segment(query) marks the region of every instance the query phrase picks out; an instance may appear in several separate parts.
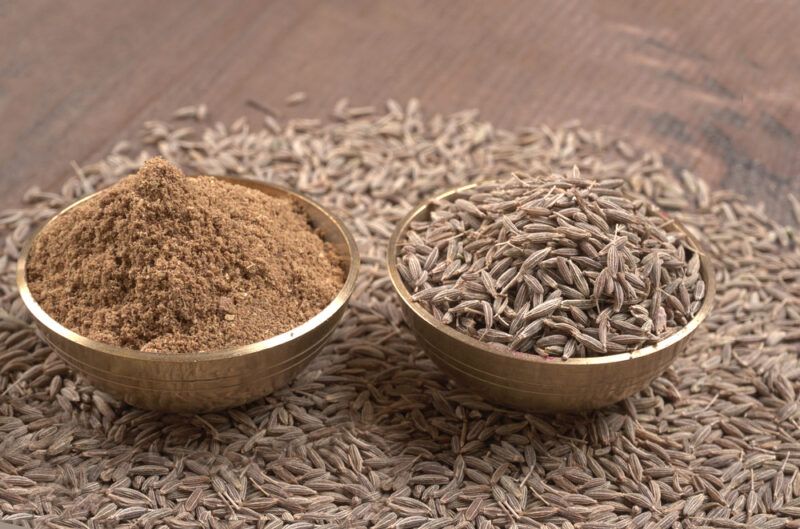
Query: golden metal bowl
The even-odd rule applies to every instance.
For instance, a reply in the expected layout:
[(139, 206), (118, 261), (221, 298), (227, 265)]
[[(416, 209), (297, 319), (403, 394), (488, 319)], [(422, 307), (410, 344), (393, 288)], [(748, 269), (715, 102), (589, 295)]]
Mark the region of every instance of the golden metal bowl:
[[(341, 318), (355, 287), (360, 261), (355, 241), (346, 227), (339, 219), (316, 202), (282, 187), (250, 180), (218, 177), (223, 180), (255, 189), (274, 196), (291, 198), (301, 205), (323, 237), (344, 257), (347, 275), (343, 287), (332, 301), (318, 314), (300, 326), (277, 336), (252, 344), (206, 352), (171, 354), (147, 352), (105, 344), (82, 336), (62, 326), (48, 315), (33, 298), (26, 281), (26, 263), (35, 235), (26, 243), (18, 263), (17, 281), (21, 297), (45, 339), (69, 366), (82, 374), (96, 387), (128, 403), (141, 408), (175, 412), (201, 412), (219, 410), (246, 403), (288, 384), (304, 368), (329, 340)], [(55, 217), (94, 197), (96, 193), (74, 203)]]
[[(419, 303), (414, 302), (396, 267), (398, 248), (410, 223), (428, 219), (433, 201), (452, 200), (477, 184), (472, 184), (447, 191), (417, 206), (400, 221), (390, 239), (387, 258), (390, 279), (401, 300), (405, 319), (423, 349), (440, 368), (458, 382), (469, 387), (488, 400), (501, 405), (532, 412), (571, 412), (600, 408), (617, 402), (641, 390), (665, 370), (686, 347), (692, 335), (712, 309), (715, 293), (715, 278), (710, 260), (700, 251), (701, 275), (706, 284), (706, 294), (698, 314), (683, 328), (656, 344), (627, 353), (598, 357), (547, 360), (537, 355), (493, 348), (438, 321)], [(675, 220), (674, 227), (686, 235), (691, 245), (701, 248), (696, 239)]]

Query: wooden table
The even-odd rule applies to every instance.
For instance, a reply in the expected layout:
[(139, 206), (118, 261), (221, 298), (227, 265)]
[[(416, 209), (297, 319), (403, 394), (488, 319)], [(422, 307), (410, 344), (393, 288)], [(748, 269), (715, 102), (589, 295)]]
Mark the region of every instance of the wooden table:
[[(714, 184), (749, 194), (783, 220), (789, 220), (788, 191), (800, 192), (800, 4), (790, 2), (636, 1), (396, 1), (390, 2), (240, 1), (139, 0), (132, 2), (30, 0), (0, 3), (0, 208), (15, 204), (29, 184), (53, 189), (71, 173), (70, 161), (88, 162), (100, 156), (119, 139), (132, 136), (144, 120), (167, 117), (179, 106), (206, 101), (216, 119), (229, 120), (254, 111), (244, 104), (250, 98), (281, 109), (285, 116), (325, 116), (339, 97), (348, 96), (354, 104), (375, 104), (390, 96), (401, 100), (418, 95), (427, 109), (445, 112), (470, 107), (481, 107), (484, 117), (503, 127), (581, 119), (586, 126), (611, 128), (665, 152), (670, 163), (693, 170)], [(311, 96), (307, 104), (287, 110), (282, 104), (286, 95), (300, 89)]]

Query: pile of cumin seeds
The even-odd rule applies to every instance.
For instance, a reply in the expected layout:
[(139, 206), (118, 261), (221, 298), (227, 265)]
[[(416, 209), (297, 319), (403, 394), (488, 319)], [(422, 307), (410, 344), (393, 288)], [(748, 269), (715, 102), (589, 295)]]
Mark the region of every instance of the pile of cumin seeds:
[[(425, 114), (415, 99), (403, 104), (392, 101), (368, 115), (343, 103), (336, 106), (333, 120), (222, 124), (149, 121), (141, 133), (148, 153), (139, 152), (135, 137), (119, 143), (106, 158), (84, 167), (55, 194), (31, 188), (20, 207), (0, 214), (0, 234), (5, 240), (0, 270), (0, 521), (54, 527), (134, 525), (178, 527), (222, 526), (308, 529), (315, 526), (348, 525), (353, 528), (434, 527), (559, 529), (707, 527), (776, 529), (797, 527), (800, 492), (800, 361), (800, 258), (792, 229), (773, 222), (763, 209), (732, 193), (709, 190), (701, 179), (666, 166), (657, 153), (643, 151), (620, 139), (570, 123), (557, 127), (535, 126), (512, 132), (495, 127), (470, 110), (449, 115)], [(291, 386), (263, 400), (233, 410), (189, 418), (141, 411), (121, 405), (74, 376), (37, 336), (14, 287), (14, 264), (29, 231), (75, 198), (112, 183), (136, 169), (156, 152), (196, 173), (255, 177), (292, 186), (339, 210), (357, 238), (363, 264), (355, 295), (330, 345)], [(576, 164), (587, 179), (624, 178), (626, 191), (645, 195), (702, 240), (717, 271), (717, 303), (682, 358), (642, 392), (617, 405), (585, 415), (548, 417), (495, 408), (445, 378), (421, 351), (405, 326), (384, 267), (386, 243), (395, 224), (416, 204), (448, 188), (480, 178), (504, 177), (512, 172), (569, 173)]]
[(705, 292), (698, 252), (688, 247), (685, 235), (645, 200), (629, 198), (623, 191), (624, 179), (594, 180), (582, 177), (576, 166), (571, 176), (518, 174), (494, 182), (481, 184), (460, 196), (435, 202), (430, 220), (412, 222), (401, 245), (397, 266), (400, 274), (415, 299), (442, 322), (467, 335), (517, 351), (562, 358), (581, 357), (621, 353), (656, 343), (684, 326), (699, 311)]

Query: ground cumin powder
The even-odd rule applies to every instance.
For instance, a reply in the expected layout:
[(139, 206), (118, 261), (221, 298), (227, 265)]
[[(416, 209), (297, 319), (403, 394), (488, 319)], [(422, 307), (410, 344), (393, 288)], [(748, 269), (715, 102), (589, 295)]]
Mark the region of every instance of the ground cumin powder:
[(209, 350), (251, 343), (282, 333), (306, 321), (327, 305), (341, 288), (345, 276), (339, 258), (309, 225), (309, 219), (293, 200), (271, 197), (259, 191), (209, 177), (185, 177), (178, 168), (159, 157), (147, 161), (137, 174), (128, 177), (54, 221), (39, 236), (30, 253), (28, 279), (33, 296), (47, 313), (67, 328), (98, 341), (142, 350), (177, 353)]

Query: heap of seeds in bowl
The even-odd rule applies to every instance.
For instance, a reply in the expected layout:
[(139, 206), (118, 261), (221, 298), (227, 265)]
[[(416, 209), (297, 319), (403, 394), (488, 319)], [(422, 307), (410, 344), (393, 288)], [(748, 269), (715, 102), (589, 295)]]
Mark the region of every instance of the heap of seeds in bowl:
[(187, 177), (176, 167), (159, 157), (147, 161), (138, 172), (61, 215), (40, 232), (32, 246), (26, 275), (34, 298), (53, 319), (78, 334), (109, 344), (148, 351), (175, 353), (207, 351), (257, 342), (289, 330), (307, 321), (331, 302), (344, 283), (344, 274), (340, 257), (318, 236), (300, 205), (290, 198), (274, 197), (255, 189), (207, 176)]
[(432, 205), (430, 220), (413, 222), (401, 244), (398, 269), (414, 300), (426, 308), (436, 319), (471, 337), (517, 351), (564, 359), (622, 353), (658, 342), (688, 323), (699, 309), (705, 290), (698, 253), (691, 249), (683, 233), (649, 204), (622, 193), (623, 180), (593, 180), (581, 178), (576, 168), (571, 177), (515, 175), (507, 180), (483, 184)]

